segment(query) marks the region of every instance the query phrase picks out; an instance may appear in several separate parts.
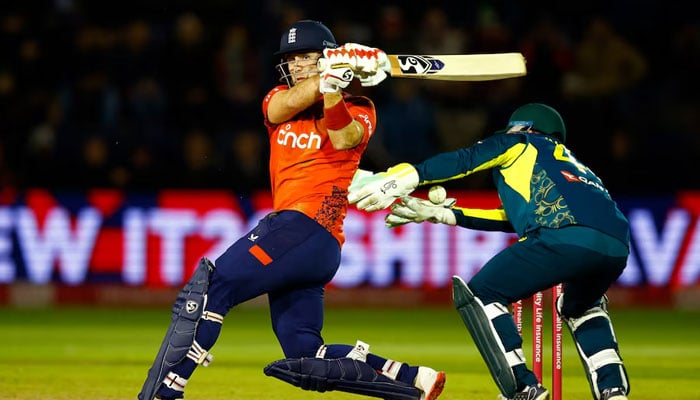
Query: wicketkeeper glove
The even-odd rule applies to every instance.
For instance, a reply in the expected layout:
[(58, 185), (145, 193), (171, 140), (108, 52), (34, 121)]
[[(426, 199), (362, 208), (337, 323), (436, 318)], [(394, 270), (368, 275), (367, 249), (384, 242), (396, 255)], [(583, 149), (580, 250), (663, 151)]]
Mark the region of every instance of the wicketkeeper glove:
[(320, 93), (337, 93), (342, 89), (347, 87), (354, 78), (354, 73), (351, 67), (346, 64), (330, 64), (328, 59), (320, 58), (318, 61), (317, 66), (320, 76), (319, 89)]
[(390, 168), (385, 172), (378, 173), (358, 179), (352, 183), (349, 189), (348, 199), (350, 204), (356, 204), (357, 209), (368, 211), (375, 211), (387, 208), (390, 205), (397, 199), (408, 195), (418, 186), (419, 180), (418, 172), (410, 163), (402, 163)]
[(390, 68), (389, 62), (386, 53), (380, 49), (366, 46), (355, 43), (347, 43), (337, 48), (331, 49), (324, 49), (323, 53), (325, 58), (335, 64), (346, 64), (350, 66), (356, 74), (363, 86), (375, 86), (385, 79)]
[(399, 203), (392, 204), (391, 209), (391, 213), (385, 217), (385, 223), (387, 227), (391, 228), (411, 222), (420, 223), (426, 221), (434, 223), (441, 223), (449, 225), (456, 225), (456, 218), (451, 208), (456, 203), (456, 199), (452, 198), (446, 198), (443, 202), (436, 204), (430, 201), (410, 196), (406, 196), (401, 198)]

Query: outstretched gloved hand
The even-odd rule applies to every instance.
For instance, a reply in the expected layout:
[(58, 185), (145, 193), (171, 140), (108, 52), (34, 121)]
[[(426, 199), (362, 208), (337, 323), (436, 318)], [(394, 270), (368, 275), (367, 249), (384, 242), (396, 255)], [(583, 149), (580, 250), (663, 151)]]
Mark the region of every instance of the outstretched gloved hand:
[(400, 198), (400, 202), (392, 204), (391, 209), (391, 213), (385, 217), (385, 222), (387, 227), (391, 228), (411, 222), (420, 223), (426, 221), (434, 223), (441, 223), (449, 225), (456, 225), (456, 218), (451, 208), (456, 203), (456, 199), (452, 198), (448, 198), (437, 204), (430, 201), (410, 196)]
[(352, 183), (349, 189), (348, 199), (350, 204), (356, 204), (357, 209), (369, 211), (375, 211), (387, 208), (390, 205), (397, 199), (405, 196), (409, 194), (418, 186), (419, 180), (419, 175), (415, 168), (409, 163), (401, 163), (390, 168), (385, 172), (377, 173), (358, 179)]

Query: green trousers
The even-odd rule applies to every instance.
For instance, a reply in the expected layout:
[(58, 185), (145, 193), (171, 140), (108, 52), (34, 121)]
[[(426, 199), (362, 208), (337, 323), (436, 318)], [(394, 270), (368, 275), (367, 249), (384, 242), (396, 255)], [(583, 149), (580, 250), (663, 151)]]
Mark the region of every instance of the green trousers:
[(629, 252), (627, 245), (612, 237), (590, 228), (579, 226), (570, 226), (557, 229), (540, 229), (528, 235), (499, 253), (486, 263), (483, 267), (468, 283), (472, 291), (485, 304), (496, 302), (507, 305), (519, 300), (528, 298), (538, 291), (542, 291), (560, 283), (564, 283), (565, 301), (563, 315), (576, 318), (596, 303), (623, 271)]

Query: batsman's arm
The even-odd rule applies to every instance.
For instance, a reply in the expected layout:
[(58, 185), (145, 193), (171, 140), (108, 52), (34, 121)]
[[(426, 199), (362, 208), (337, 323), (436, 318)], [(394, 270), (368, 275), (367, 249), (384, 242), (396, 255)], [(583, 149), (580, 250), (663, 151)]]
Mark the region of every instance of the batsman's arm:
[(299, 82), (287, 90), (280, 90), (274, 93), (270, 99), (267, 111), (267, 115), (269, 122), (276, 125), (287, 121), (291, 119), (300, 112), (308, 108), (316, 102), (319, 98), (319, 91), (320, 79), (318, 75), (314, 75), (304, 80)]
[(343, 99), (341, 93), (327, 93), (323, 95), (324, 99), (324, 114), (326, 126), (330, 140), (335, 150), (346, 150), (356, 147), (361, 141), (366, 131), (365, 126), (354, 117), (349, 109), (349, 107)]

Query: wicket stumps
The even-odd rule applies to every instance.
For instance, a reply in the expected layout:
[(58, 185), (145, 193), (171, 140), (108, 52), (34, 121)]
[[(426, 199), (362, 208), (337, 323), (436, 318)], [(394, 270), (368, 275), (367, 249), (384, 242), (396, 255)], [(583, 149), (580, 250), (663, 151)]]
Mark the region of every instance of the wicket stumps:
[[(562, 284), (554, 286), (551, 290), (552, 332), (551, 336), (552, 350), (551, 369), (552, 373), (550, 390), (552, 395), (552, 400), (562, 400), (562, 344), (562, 321), (556, 310), (556, 299), (562, 292)], [(544, 308), (544, 297), (543, 292), (537, 292), (532, 298), (532, 369), (538, 380), (544, 384), (543, 379), (543, 363)], [(522, 336), (523, 318), (522, 320), (523, 301), (518, 301), (512, 305), (513, 316), (519, 332)]]

